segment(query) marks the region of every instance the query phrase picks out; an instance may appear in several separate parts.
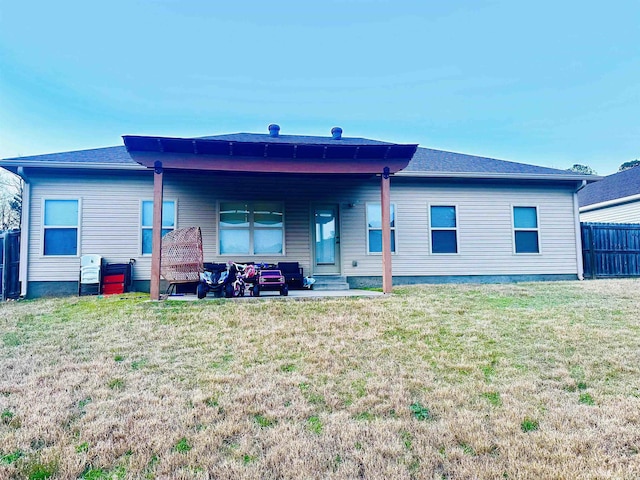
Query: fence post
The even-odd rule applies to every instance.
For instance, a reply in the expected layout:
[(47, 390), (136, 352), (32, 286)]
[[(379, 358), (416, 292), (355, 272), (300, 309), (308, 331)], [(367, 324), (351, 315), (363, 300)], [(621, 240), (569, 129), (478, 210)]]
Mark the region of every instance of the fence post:
[(589, 228), (590, 238), (590, 243), (589, 250), (590, 248), (591, 268), (591, 278), (596, 280), (597, 276), (597, 271), (596, 258), (595, 245), (594, 226), (590, 224)]
[(0, 300), (3, 301), (5, 300), (6, 283), (5, 279), (6, 275), (6, 271), (5, 264), (6, 254), (7, 234), (3, 232), (0, 232)]

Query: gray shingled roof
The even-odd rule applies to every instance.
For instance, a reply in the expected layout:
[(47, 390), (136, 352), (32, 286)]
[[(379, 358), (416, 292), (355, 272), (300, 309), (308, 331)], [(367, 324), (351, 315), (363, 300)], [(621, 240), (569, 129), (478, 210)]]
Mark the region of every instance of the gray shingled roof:
[(581, 207), (618, 199), (640, 194), (640, 166), (610, 175), (598, 182), (588, 185), (578, 192), (579, 206)]
[(568, 171), (489, 158), (419, 147), (407, 168), (402, 172), (431, 173), (438, 173), (442, 172), (459, 173), (493, 174), (498, 173), (504, 174), (555, 175), (564, 175), (580, 177), (585, 176)]
[(25, 165), (42, 162), (57, 163), (77, 163), (79, 166), (83, 164), (92, 165), (90, 164), (138, 165), (130, 156), (124, 146), (116, 146), (114, 147), (107, 147), (85, 150), (46, 154), (24, 157), (9, 158), (0, 161), (0, 165), (4, 162), (18, 163), (23, 160)]
[[(482, 176), (487, 175), (511, 175), (556, 176), (561, 175), (566, 178), (583, 179), (584, 175), (562, 170), (488, 158), (425, 148), (418, 148), (408, 167), (401, 172), (408, 175), (413, 174), (466, 174)], [(129, 155), (124, 146), (111, 147), (7, 159), (0, 161), (0, 165), (41, 165), (49, 163), (53, 165), (63, 163), (89, 167), (103, 165), (130, 167), (138, 165)], [(237, 133), (232, 134), (209, 136), (199, 138), (243, 142), (260, 142), (337, 145), (362, 144), (379, 145), (390, 144), (387, 142), (362, 138), (344, 137), (340, 140), (334, 140), (330, 137), (287, 135), (272, 137), (267, 134)]]
[(343, 137), (339, 140), (335, 140), (330, 137), (314, 136), (288, 135), (280, 135), (277, 137), (272, 137), (267, 134), (239, 133), (229, 134), (201, 137), (202, 139), (217, 140), (224, 140), (242, 142), (284, 143), (308, 144), (321, 145), (348, 145), (352, 144), (359, 145), (381, 145), (390, 144), (389, 142), (353, 137)]

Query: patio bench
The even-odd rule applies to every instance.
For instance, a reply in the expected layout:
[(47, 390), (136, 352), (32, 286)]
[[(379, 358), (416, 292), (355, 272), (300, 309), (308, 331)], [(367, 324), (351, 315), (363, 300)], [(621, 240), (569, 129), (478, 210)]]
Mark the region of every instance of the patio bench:
[(285, 280), (289, 287), (290, 288), (296, 288), (301, 289), (303, 285), (303, 277), (304, 279), (303, 271), (298, 262), (279, 262), (277, 265), (277, 269), (280, 270), (285, 277)]

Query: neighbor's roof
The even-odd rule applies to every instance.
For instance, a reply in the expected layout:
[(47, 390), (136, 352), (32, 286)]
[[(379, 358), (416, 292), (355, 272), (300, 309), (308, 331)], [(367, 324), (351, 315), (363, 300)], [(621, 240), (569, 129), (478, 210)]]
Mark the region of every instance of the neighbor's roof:
[(578, 193), (579, 205), (581, 207), (598, 204), (634, 196), (640, 194), (640, 166), (633, 168), (604, 177), (601, 181), (589, 185), (584, 188)]
[[(515, 178), (561, 180), (586, 180), (590, 182), (600, 179), (600, 177), (556, 169), (489, 158), (426, 148), (418, 148), (408, 166), (396, 175), (400, 176), (470, 178)], [(5, 159), (0, 161), (0, 166), (14, 169), (19, 166), (27, 167), (78, 168), (145, 169), (132, 159), (124, 146), (85, 150)], [(287, 135), (272, 137), (267, 134), (236, 133), (232, 134), (198, 137), (203, 140), (227, 140), (231, 142), (255, 142), (330, 145), (393, 145), (387, 142), (363, 138), (344, 137), (340, 140), (334, 140), (330, 137)]]

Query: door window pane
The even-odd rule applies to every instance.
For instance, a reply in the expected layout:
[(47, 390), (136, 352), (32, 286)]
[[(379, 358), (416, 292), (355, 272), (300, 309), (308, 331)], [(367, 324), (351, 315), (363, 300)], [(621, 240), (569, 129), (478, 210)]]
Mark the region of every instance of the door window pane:
[(316, 242), (315, 246), (316, 258), (316, 264), (323, 265), (335, 264), (336, 256), (336, 212), (332, 209), (315, 209), (315, 236)]

